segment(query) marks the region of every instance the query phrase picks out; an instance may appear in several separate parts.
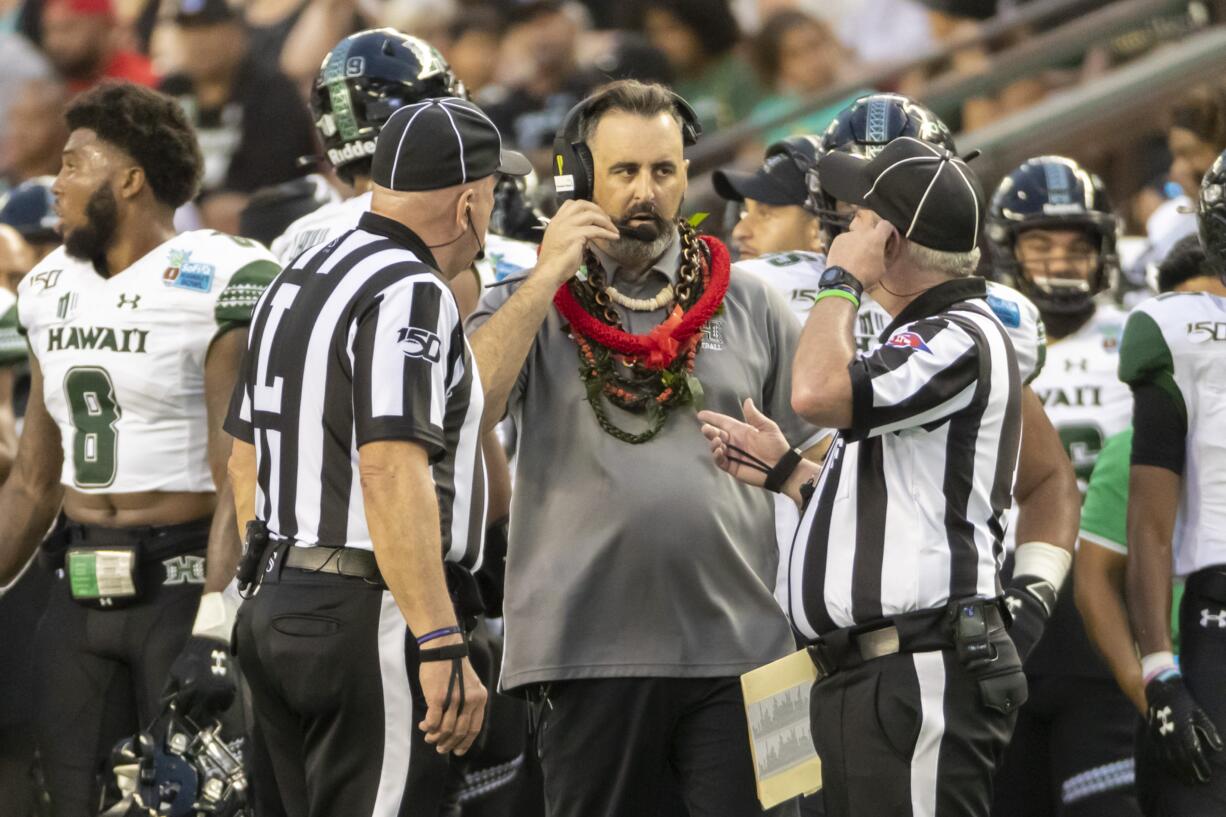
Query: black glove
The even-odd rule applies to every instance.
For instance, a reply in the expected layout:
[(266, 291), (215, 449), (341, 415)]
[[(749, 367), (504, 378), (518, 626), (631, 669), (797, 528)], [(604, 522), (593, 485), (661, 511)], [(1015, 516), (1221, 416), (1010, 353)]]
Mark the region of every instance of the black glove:
[(200, 723), (214, 717), (225, 710), (232, 704), (236, 694), (236, 682), (227, 644), (215, 639), (201, 636), (191, 636), (171, 667), (163, 698), (173, 700), (178, 713)]
[(1055, 608), (1057, 601), (1057, 592), (1050, 582), (1033, 576), (1014, 576), (1003, 594), (1013, 622), (1008, 630), (1023, 664), (1042, 636), (1047, 622)]
[(1177, 670), (1171, 669), (1147, 683), (1145, 691), (1148, 708), (1147, 738), (1151, 746), (1161, 758), (1169, 771), (1188, 784), (1207, 783), (1210, 776), (1209, 750), (1216, 752), (1222, 751), (1223, 744), (1213, 723), (1196, 703)]

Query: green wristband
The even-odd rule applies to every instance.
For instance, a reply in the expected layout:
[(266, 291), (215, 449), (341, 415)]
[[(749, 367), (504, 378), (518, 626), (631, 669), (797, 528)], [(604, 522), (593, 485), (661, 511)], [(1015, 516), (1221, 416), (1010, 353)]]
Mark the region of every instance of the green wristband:
[(815, 297), (814, 302), (815, 305), (825, 298), (832, 297), (836, 297), (844, 299), (852, 303), (858, 309), (860, 306), (860, 300), (852, 293), (840, 288), (832, 288), (823, 290)]

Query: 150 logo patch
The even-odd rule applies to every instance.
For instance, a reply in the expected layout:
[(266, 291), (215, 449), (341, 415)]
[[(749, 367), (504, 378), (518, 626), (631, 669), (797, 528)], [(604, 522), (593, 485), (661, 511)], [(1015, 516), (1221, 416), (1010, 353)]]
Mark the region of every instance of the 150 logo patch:
[(441, 350), (441, 339), (434, 333), (425, 329), (414, 327), (406, 327), (398, 330), (397, 337), (397, 344), (406, 357), (415, 358), (422, 358), (432, 363), (439, 363)]

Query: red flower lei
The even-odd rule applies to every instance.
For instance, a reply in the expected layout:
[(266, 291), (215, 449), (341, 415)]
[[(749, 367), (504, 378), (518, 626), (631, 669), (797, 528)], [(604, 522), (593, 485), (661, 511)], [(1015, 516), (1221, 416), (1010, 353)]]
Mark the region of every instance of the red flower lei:
[(603, 322), (593, 316), (576, 300), (568, 284), (563, 284), (555, 294), (554, 303), (573, 331), (585, 338), (627, 358), (636, 360), (649, 369), (662, 370), (671, 365), (678, 355), (692, 346), (701, 330), (721, 307), (728, 288), (730, 276), (730, 257), (727, 249), (718, 239), (704, 235), (699, 237), (707, 246), (711, 256), (709, 265), (710, 283), (690, 309), (681, 314), (679, 306), (662, 322), (645, 335), (632, 334)]

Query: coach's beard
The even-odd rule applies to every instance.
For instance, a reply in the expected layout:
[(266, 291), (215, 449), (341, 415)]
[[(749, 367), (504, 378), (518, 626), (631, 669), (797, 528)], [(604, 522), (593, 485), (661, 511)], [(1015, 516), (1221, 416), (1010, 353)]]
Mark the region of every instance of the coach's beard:
[(607, 243), (605, 252), (620, 264), (623, 269), (619, 274), (629, 277), (636, 277), (647, 269), (651, 263), (661, 256), (674, 240), (675, 232), (670, 221), (666, 219), (650, 204), (644, 204), (633, 208), (621, 218), (615, 221), (620, 237)]
[(64, 245), (66, 253), (71, 257), (92, 263), (99, 274), (105, 277), (106, 273), (105, 253), (113, 243), (118, 224), (118, 204), (113, 192), (108, 184), (104, 183), (91, 194), (85, 209), (86, 224), (64, 233)]

